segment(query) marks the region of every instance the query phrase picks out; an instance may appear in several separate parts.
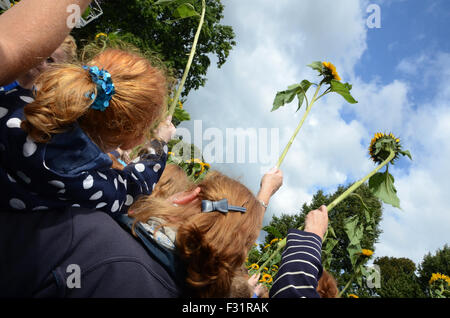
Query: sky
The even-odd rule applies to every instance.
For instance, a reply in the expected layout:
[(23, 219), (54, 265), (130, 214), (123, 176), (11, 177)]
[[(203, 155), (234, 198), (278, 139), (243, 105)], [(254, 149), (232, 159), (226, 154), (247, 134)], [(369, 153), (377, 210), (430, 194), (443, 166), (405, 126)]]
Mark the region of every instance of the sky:
[[(450, 190), (450, 87), (450, 48), (448, 33), (450, 26), (450, 1), (442, 0), (245, 0), (222, 0), (225, 6), (223, 24), (233, 26), (237, 42), (224, 65), (218, 70), (213, 56), (206, 85), (190, 94), (184, 108), (190, 112), (192, 120), (179, 125), (193, 133), (195, 129), (201, 132), (194, 143), (203, 149), (212, 139), (206, 132), (217, 132), (223, 135), (223, 153), (229, 152), (233, 147), (226, 138), (226, 130), (241, 128), (257, 132), (258, 146), (271, 144), (269, 157), (258, 156), (257, 160), (250, 160), (248, 155), (241, 163), (237, 158), (231, 163), (222, 163), (213, 156), (208, 158), (213, 168), (239, 180), (256, 193), (263, 173), (273, 166), (303, 114), (304, 108), (296, 112), (295, 102), (274, 112), (270, 112), (276, 92), (304, 79), (317, 80), (316, 72), (305, 66), (313, 61), (331, 61), (336, 67), (343, 81), (353, 84), (352, 94), (359, 103), (350, 105), (341, 97), (335, 94), (324, 96), (313, 108), (281, 167), (284, 175), (283, 185), (271, 200), (264, 219), (264, 226), (274, 215), (298, 213), (302, 205), (309, 202), (319, 188), (330, 194), (340, 185), (347, 185), (361, 178), (375, 167), (366, 151), (374, 132), (392, 132), (400, 138), (404, 149), (410, 150), (413, 160), (402, 157), (390, 171), (394, 179), (402, 210), (383, 204), (382, 232), (375, 247), (374, 257), (388, 256), (409, 258), (419, 265), (425, 254), (434, 252), (450, 242), (450, 210), (447, 206)], [(277, 142), (270, 144), (271, 131), (278, 131), (274, 138)], [(268, 131), (267, 137), (259, 131)]]

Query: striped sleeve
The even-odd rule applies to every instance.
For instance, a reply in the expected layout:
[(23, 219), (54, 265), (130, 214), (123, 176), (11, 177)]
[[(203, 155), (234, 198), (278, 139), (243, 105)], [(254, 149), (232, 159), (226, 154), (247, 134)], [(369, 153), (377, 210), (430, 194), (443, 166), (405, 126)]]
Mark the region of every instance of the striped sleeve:
[(321, 276), (323, 270), (321, 260), (321, 256), (322, 240), (315, 234), (294, 229), (288, 231), (286, 247), (282, 255), (282, 261), (269, 294), (271, 298), (320, 298), (316, 290), (318, 284), (318, 280)]

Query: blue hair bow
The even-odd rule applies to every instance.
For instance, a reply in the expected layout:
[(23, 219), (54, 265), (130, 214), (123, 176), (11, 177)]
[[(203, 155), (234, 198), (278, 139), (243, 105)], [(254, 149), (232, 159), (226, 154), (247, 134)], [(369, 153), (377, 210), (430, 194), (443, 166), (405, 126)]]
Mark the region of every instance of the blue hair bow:
[(202, 212), (207, 212), (218, 211), (224, 213), (228, 213), (229, 211), (246, 212), (246, 208), (244, 207), (229, 205), (227, 199), (223, 199), (218, 201), (202, 200), (201, 204)]
[(91, 95), (87, 94), (86, 97), (90, 97), (94, 101), (91, 107), (93, 109), (103, 111), (108, 107), (111, 99), (115, 92), (115, 88), (113, 83), (111, 77), (110, 73), (103, 69), (101, 70), (96, 66), (89, 67), (87, 66), (83, 66), (84, 70), (88, 70), (93, 82), (97, 85), (97, 97), (93, 92)]

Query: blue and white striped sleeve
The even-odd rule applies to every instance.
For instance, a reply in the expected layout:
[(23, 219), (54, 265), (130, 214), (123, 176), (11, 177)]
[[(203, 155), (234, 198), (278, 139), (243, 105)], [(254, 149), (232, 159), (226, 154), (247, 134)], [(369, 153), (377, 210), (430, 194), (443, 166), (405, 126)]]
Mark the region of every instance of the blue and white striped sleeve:
[(301, 231), (297, 229), (292, 229), (288, 231), (286, 247), (282, 255), (282, 261), (269, 294), (271, 298), (318, 298), (320, 297), (316, 290), (318, 284), (318, 280), (321, 276), (323, 271), (321, 260), (321, 256), (322, 240), (315, 234), (308, 232)]

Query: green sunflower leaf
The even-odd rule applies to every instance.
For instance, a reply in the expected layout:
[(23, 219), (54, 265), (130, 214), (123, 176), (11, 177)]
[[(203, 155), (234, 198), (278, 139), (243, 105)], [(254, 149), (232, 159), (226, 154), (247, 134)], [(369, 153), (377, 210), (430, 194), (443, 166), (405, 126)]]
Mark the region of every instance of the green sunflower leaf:
[(350, 91), (352, 87), (352, 85), (348, 83), (342, 83), (336, 80), (332, 79), (330, 82), (330, 88), (332, 92), (335, 92), (339, 94), (348, 102), (352, 104), (357, 103), (357, 102), (350, 93)]
[(157, 0), (159, 1), (155, 2), (155, 5), (169, 5), (169, 4), (177, 2), (177, 0)]
[(319, 72), (320, 73), (322, 73), (322, 70), (323, 66), (321, 61), (314, 61), (316, 62), (311, 62), (313, 63), (306, 65), (309, 67), (310, 67), (315, 70)]
[(397, 192), (394, 186), (394, 178), (387, 170), (383, 173), (379, 172), (374, 175), (370, 178), (368, 183), (370, 191), (381, 200), (387, 204), (389, 204), (400, 209), (400, 201), (396, 193)]
[(303, 80), (300, 84), (299, 90), (301, 90), (297, 93), (298, 103), (298, 107), (296, 111), (297, 111), (301, 108), (304, 98), (305, 100), (306, 93), (309, 88), (312, 84), (312, 83), (307, 80)]
[(404, 156), (408, 156), (410, 159), (411, 161), (412, 159), (412, 157), (410, 152), (408, 151), (410, 150), (399, 150), (398, 152)]
[(186, 121), (190, 120), (190, 114), (185, 110), (178, 107), (176, 107), (174, 112), (172, 121), (175, 126), (178, 126), (182, 121)]
[(200, 15), (195, 9), (193, 5), (189, 3), (183, 3), (174, 10), (173, 16), (178, 19), (182, 19), (187, 18), (194, 16), (200, 16)]
[(273, 104), (273, 107), (271, 111), (273, 111), (286, 104), (290, 103), (301, 90), (300, 87), (301, 84), (294, 84), (289, 86), (287, 90), (281, 91), (276, 94)]

